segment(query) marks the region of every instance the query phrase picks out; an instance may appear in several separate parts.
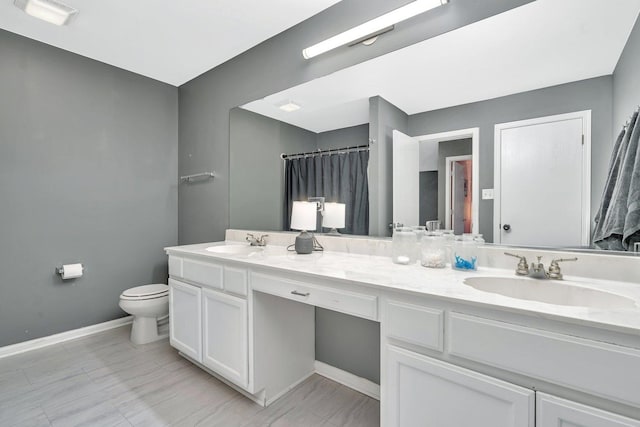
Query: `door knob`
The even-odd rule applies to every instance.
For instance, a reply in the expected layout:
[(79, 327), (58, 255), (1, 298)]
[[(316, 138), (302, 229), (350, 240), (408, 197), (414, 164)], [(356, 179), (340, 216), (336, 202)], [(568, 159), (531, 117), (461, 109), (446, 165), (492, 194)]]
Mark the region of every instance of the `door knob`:
[(511, 226), (508, 224), (504, 224), (502, 228), (503, 228), (504, 231), (509, 232), (511, 230)]

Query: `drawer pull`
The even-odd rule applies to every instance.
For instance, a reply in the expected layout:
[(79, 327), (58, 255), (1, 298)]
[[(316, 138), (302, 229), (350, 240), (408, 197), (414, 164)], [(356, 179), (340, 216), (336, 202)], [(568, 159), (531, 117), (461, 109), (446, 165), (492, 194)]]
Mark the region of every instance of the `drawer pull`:
[(292, 291), (291, 290), (291, 294), (304, 297), (308, 297), (310, 294), (309, 292), (303, 293), (296, 290)]

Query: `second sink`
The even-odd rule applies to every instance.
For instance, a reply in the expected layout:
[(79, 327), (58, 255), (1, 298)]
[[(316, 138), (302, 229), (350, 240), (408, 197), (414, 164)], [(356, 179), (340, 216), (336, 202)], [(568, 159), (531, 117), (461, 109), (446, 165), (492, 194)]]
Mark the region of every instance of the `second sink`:
[(464, 280), (465, 284), (481, 291), (498, 294), (512, 298), (565, 306), (573, 306), (608, 309), (619, 308), (636, 308), (636, 304), (632, 299), (619, 295), (603, 291), (583, 287), (564, 282), (536, 280), (521, 278), (495, 277), (470, 277)]

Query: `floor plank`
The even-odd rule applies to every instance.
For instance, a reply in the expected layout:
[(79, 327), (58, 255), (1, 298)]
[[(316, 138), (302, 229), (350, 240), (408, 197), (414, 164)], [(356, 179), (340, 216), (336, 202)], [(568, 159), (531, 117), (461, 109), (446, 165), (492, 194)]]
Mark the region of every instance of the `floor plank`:
[(321, 376), (314, 375), (268, 407), (264, 409), (184, 359), (164, 340), (145, 345), (134, 345), (129, 340), (129, 325), (112, 330), (0, 360), (0, 425), (46, 427), (99, 426), (127, 427), (160, 426), (190, 427), (194, 426), (217, 427), (239, 426), (304, 427), (374, 427), (379, 425), (379, 402)]

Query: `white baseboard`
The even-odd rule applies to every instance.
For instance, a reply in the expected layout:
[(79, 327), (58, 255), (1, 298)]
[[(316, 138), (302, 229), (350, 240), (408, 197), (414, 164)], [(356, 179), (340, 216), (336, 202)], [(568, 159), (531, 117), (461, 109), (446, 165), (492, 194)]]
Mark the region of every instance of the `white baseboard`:
[(362, 393), (375, 399), (380, 400), (380, 385), (377, 384), (367, 379), (355, 375), (346, 371), (316, 360), (314, 363), (316, 373), (346, 386)]
[(121, 318), (81, 328), (60, 333), (19, 343), (6, 346), (0, 348), (0, 359), (10, 356), (41, 348), (78, 338), (101, 332), (132, 323), (134, 316), (127, 316)]
[(297, 386), (312, 376), (316, 372), (310, 372), (309, 374), (304, 376), (297, 381), (286, 388), (276, 395), (265, 401), (265, 405), (263, 406), (267, 406), (274, 402), (278, 399), (283, 396)]

